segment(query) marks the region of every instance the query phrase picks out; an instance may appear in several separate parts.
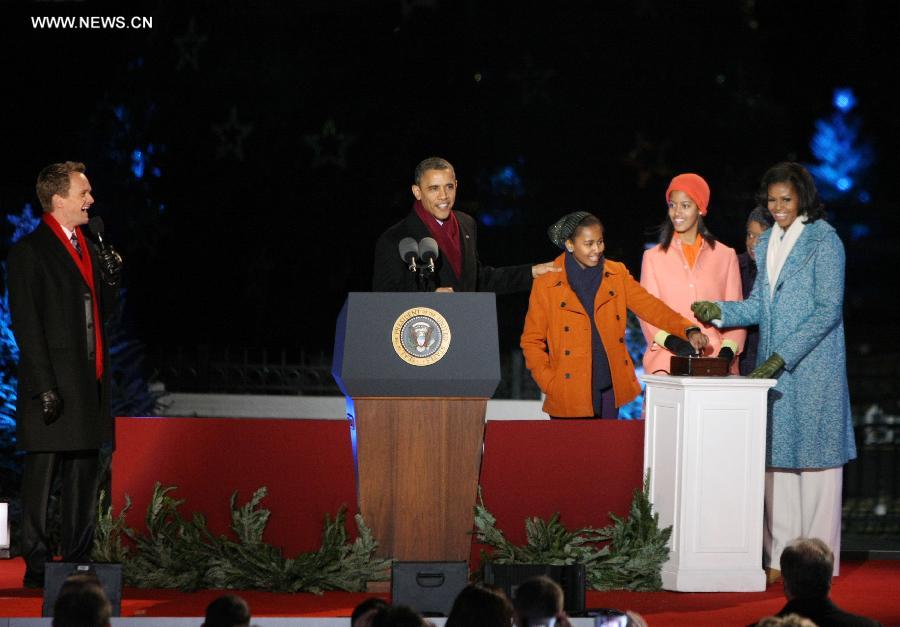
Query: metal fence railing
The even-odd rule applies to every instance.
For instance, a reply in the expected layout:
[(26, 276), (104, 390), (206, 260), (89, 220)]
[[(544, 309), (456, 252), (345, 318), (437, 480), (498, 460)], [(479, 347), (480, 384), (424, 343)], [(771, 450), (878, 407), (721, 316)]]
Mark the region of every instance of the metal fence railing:
[(900, 415), (886, 414), (880, 406), (872, 404), (859, 416), (855, 417), (855, 431), (857, 447), (857, 458), (846, 465), (844, 473), (843, 493), (844, 497), (843, 512), (843, 527), (845, 532), (866, 534), (893, 535), (900, 534), (900, 456)]
[(854, 411), (854, 429), (857, 447), (857, 458), (845, 466), (843, 489), (843, 525), (845, 533), (900, 537), (900, 353), (875, 352), (861, 349), (848, 352), (848, 376)]
[(187, 349), (181, 347), (168, 351), (158, 351), (152, 358), (154, 369), (168, 392), (180, 392), (220, 394), (303, 395), (339, 395), (340, 391), (331, 374), (331, 360), (324, 353), (309, 355), (300, 350), (295, 356), (285, 350), (271, 351), (264, 349), (236, 349), (228, 347), (213, 349), (206, 347)]
[[(197, 347), (192, 349), (180, 348), (158, 351), (151, 359), (157, 376), (168, 392), (293, 395), (341, 395), (331, 373), (331, 357), (324, 353), (309, 354), (303, 351), (293, 354), (286, 350), (246, 349)], [(505, 352), (501, 357), (501, 380), (494, 398), (515, 399), (540, 399), (540, 391), (525, 368), (521, 350)]]

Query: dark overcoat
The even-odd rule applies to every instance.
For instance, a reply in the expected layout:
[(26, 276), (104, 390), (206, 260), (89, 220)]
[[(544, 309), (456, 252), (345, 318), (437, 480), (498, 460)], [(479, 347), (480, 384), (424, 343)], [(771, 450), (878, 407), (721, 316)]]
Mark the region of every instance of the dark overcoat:
[[(20, 353), (18, 370), (17, 431), (18, 449), (30, 452), (43, 452), (97, 449), (113, 440), (113, 421), (110, 408), (109, 374), (110, 370), (109, 349), (106, 332), (101, 328), (105, 367), (99, 390), (91, 341), (93, 334), (90, 290), (65, 246), (45, 223), (41, 222), (33, 232), (24, 237), (11, 248), (8, 259), (8, 279), (9, 301), (13, 330)], [(100, 318), (104, 323), (117, 307), (118, 290), (108, 286), (101, 276), (94, 243), (87, 241), (87, 250), (91, 257)], [(38, 395), (52, 389), (57, 390), (63, 401), (62, 415), (52, 425), (45, 425)]]
[[(452, 287), (455, 292), (495, 292), (500, 294), (528, 290), (532, 286), (531, 264), (495, 268), (482, 264), (479, 260), (477, 250), (477, 228), (473, 218), (464, 212), (454, 211), (459, 223), (462, 252), (462, 274), (458, 279), (442, 254), (435, 262), (435, 272), (429, 287), (432, 291), (438, 287)], [(412, 237), (417, 242), (426, 237), (432, 237), (427, 227), (413, 210), (408, 216), (385, 231), (377, 240), (373, 271), (373, 292), (387, 292), (418, 291), (416, 277), (400, 256), (398, 249), (400, 241), (406, 237)]]
[[(741, 375), (747, 376), (756, 368), (759, 337), (759, 329), (757, 325), (747, 326), (747, 338), (744, 345), (744, 349), (739, 356), (739, 370)], [(757, 267), (755, 261), (745, 252), (738, 255), (742, 286), (742, 295), (745, 300), (749, 297), (757, 274)]]

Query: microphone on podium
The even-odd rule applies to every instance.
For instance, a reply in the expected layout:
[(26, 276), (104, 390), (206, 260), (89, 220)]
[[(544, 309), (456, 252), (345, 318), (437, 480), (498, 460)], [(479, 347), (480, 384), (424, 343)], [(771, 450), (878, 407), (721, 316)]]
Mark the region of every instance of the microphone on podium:
[(415, 273), (417, 270), (416, 260), (419, 256), (419, 246), (414, 239), (410, 237), (406, 237), (399, 242), (398, 249), (401, 259), (407, 264), (410, 271)]
[(419, 241), (418, 246), (419, 256), (422, 261), (428, 264), (428, 271), (433, 273), (435, 269), (434, 261), (439, 257), (439, 249), (436, 240), (430, 237), (426, 237)]

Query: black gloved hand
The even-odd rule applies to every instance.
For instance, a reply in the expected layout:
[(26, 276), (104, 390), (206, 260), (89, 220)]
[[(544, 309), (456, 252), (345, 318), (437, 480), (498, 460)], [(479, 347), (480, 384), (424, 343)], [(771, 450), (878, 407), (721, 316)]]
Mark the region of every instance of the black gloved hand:
[(664, 346), (674, 354), (685, 357), (694, 355), (696, 353), (692, 345), (687, 341), (675, 335), (671, 334), (664, 340)]
[(55, 390), (48, 390), (37, 396), (41, 404), (43, 420), (48, 426), (56, 421), (61, 415), (63, 407), (63, 402), (61, 398)]
[(727, 360), (729, 364), (733, 361), (735, 355), (733, 350), (727, 346), (722, 346), (717, 356), (719, 359), (723, 359)]
[(119, 284), (123, 262), (121, 256), (110, 246), (108, 245), (98, 252), (98, 259), (104, 279), (110, 287), (114, 287)]

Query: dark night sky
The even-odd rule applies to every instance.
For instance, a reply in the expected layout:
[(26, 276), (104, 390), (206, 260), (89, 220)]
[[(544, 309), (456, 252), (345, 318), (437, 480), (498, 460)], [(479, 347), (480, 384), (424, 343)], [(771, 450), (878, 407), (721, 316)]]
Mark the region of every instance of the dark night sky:
[[(663, 193), (669, 178), (679, 171), (698, 171), (713, 187), (709, 225), (726, 242), (742, 251), (742, 226), (760, 175), (770, 164), (786, 158), (813, 161), (808, 147), (816, 119), (830, 114), (832, 90), (843, 85), (856, 90), (862, 135), (878, 154), (867, 181), (873, 202), (836, 206), (835, 222), (842, 231), (858, 219), (875, 226), (870, 241), (848, 243), (848, 323), (867, 309), (873, 294), (870, 271), (890, 255), (897, 208), (900, 113), (889, 96), (896, 73), (898, 12), (895, 3), (766, 1), (539, 3), (434, 0), (271, 2), (82, 1), (0, 2), (3, 174), (0, 184), (0, 208), (6, 214), (34, 202), (33, 181), (41, 166), (64, 159), (85, 160), (109, 237), (127, 259), (128, 317), (135, 333), (150, 346), (204, 343), (331, 350), (334, 318), (348, 290), (367, 290), (371, 281), (371, 256), (377, 234), (408, 212), (412, 169), (424, 156), (443, 155), (456, 165), (460, 185), (457, 207), (479, 216), (510, 214), (509, 225), (480, 228), (481, 259), (493, 265), (549, 260), (555, 253), (543, 232), (560, 214), (580, 208), (596, 212), (607, 225), (608, 256), (623, 260), (637, 274), (642, 246), (664, 215)], [(152, 16), (152, 30), (34, 30), (30, 16)], [(527, 299), (525, 294), (500, 299), (501, 341), (516, 344)], [(512, 164), (523, 182), (515, 194), (491, 184), (491, 176)], [(133, 176), (130, 154), (153, 145), (142, 180)]]

